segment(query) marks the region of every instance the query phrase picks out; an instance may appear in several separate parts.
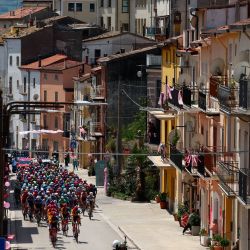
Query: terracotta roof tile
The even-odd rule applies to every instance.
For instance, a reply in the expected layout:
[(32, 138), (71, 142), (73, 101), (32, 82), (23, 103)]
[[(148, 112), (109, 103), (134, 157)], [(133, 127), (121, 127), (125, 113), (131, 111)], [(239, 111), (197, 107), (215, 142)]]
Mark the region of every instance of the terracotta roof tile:
[(58, 62), (56, 62), (45, 67), (43, 67), (43, 69), (48, 70), (63, 70), (69, 68), (75, 67), (80, 65), (84, 63), (82, 63), (77, 61), (69, 60), (71, 59), (67, 59), (64, 61), (65, 60)]
[[(0, 16), (0, 20), (3, 19), (22, 19), (22, 18), (27, 16), (31, 14), (33, 14), (42, 10), (44, 10), (48, 7), (24, 7), (17, 9), (10, 12), (11, 11), (1, 14)], [(14, 15), (12, 14), (10, 13), (14, 13)]]
[(37, 70), (43, 67), (46, 67), (50, 65), (58, 62), (67, 58), (67, 56), (58, 54), (52, 56), (41, 60), (41, 67), (39, 67), (39, 61), (36, 61), (32, 63), (25, 65), (23, 65), (19, 68), (24, 69), (30, 69)]

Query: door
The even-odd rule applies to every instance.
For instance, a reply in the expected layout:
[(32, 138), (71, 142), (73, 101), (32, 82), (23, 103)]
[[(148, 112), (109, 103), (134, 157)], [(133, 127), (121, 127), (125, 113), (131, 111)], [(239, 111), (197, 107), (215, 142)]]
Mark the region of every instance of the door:
[(95, 64), (97, 64), (97, 62), (96, 62), (99, 57), (100, 59), (101, 54), (101, 50), (99, 49), (95, 49)]

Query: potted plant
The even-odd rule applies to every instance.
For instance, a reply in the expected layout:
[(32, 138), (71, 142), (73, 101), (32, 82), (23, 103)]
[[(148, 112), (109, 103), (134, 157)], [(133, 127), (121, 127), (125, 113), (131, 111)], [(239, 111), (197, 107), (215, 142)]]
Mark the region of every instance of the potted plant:
[(165, 192), (159, 194), (160, 201), (160, 205), (161, 209), (167, 209), (167, 193)]
[(221, 247), (224, 249), (229, 246), (230, 242), (228, 239), (224, 238), (222, 238), (220, 242)]
[(188, 207), (183, 204), (179, 204), (178, 206), (177, 215), (178, 220), (180, 225), (180, 227), (182, 227), (181, 223), (181, 219), (183, 215), (187, 212), (189, 212)]
[(190, 218), (191, 230), (193, 236), (198, 236), (200, 231), (200, 217), (197, 213), (193, 213), (190, 217)]
[(218, 235), (214, 235), (212, 241), (213, 241), (212, 245), (214, 250), (223, 250), (223, 246), (222, 248), (221, 243), (222, 239), (223, 239), (221, 235), (217, 234)]
[(204, 228), (203, 227), (200, 231), (200, 241), (201, 245), (207, 247), (208, 245), (208, 233), (206, 229)]

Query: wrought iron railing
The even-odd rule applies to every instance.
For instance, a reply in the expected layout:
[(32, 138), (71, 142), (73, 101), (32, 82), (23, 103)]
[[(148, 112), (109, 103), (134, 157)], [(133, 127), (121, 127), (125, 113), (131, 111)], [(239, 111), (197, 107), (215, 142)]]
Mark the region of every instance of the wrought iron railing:
[(225, 76), (213, 76), (210, 78), (209, 89), (210, 96), (217, 98), (218, 98), (218, 93), (219, 85), (226, 85), (227, 81), (227, 77)]
[(175, 148), (177, 147), (171, 146), (170, 147), (170, 159), (174, 165), (182, 171), (183, 169), (182, 163), (183, 157), (183, 153), (179, 150)]
[(198, 107), (205, 111), (206, 111), (207, 103), (206, 98), (206, 94), (200, 91), (199, 90), (198, 99)]
[(233, 195), (237, 195), (239, 191), (239, 184), (238, 186), (239, 178), (239, 172), (238, 163), (234, 161), (219, 161), (216, 167), (216, 173), (220, 180), (223, 186), (229, 194)]
[(237, 107), (237, 103), (236, 94), (237, 90), (236, 88), (232, 88), (227, 86), (219, 85), (218, 92), (218, 98), (220, 105), (220, 110), (231, 113), (230, 112)]
[(250, 109), (250, 80), (246, 79), (241, 79), (239, 83), (239, 107), (246, 109)]
[(248, 205), (250, 205), (250, 169), (240, 169), (239, 174), (239, 196), (244, 203)]

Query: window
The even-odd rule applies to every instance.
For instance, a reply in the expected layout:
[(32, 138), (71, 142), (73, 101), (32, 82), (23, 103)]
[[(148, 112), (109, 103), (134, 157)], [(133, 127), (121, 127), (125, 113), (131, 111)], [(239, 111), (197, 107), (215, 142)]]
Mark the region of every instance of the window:
[(44, 124), (43, 122), (44, 126), (44, 129), (47, 128), (47, 115), (44, 115)]
[(54, 76), (55, 81), (56, 80), (58, 80), (58, 75), (56, 73)]
[(111, 2), (113, 1), (109, 0), (108, 1), (108, 7), (111, 7), (112, 3)]
[(44, 101), (47, 101), (47, 92), (48, 91), (44, 90)]
[(107, 27), (110, 32), (111, 29), (111, 17), (107, 17)]
[(27, 80), (25, 76), (24, 78), (23, 91), (25, 94), (27, 90)]
[(104, 19), (101, 15), (100, 20), (100, 26), (103, 27), (104, 27)]
[(122, 0), (122, 13), (128, 13), (128, 0)]
[(53, 144), (53, 150), (55, 151), (59, 151), (59, 143), (56, 141), (54, 141)]
[(12, 87), (12, 77), (9, 77), (9, 94), (12, 94), (12, 90), (13, 92)]
[(55, 102), (58, 102), (58, 92), (55, 92)]
[(55, 129), (58, 129), (58, 117), (56, 115), (55, 120), (55, 124), (54, 125)]
[(104, 7), (104, 0), (101, 0), (100, 3), (100, 7)]
[(12, 66), (12, 56), (10, 56), (9, 59), (9, 65)]
[(68, 3), (68, 11), (74, 11), (74, 3)]
[(95, 12), (95, 4), (94, 3), (90, 3), (90, 12)]
[(19, 80), (17, 80), (17, 88), (19, 88)]
[(19, 56), (17, 56), (16, 59), (16, 66), (19, 66)]
[(82, 3), (76, 3), (76, 11), (78, 12), (82, 12)]

